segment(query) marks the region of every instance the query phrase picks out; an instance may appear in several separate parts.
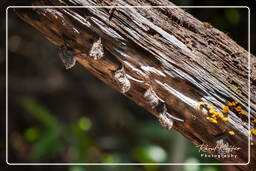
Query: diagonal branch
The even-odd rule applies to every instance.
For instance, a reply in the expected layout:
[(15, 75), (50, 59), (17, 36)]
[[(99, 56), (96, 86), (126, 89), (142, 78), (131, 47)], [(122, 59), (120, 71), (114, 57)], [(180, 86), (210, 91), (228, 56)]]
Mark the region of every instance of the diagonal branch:
[[(167, 129), (174, 128), (196, 145), (206, 144), (213, 146), (226, 144), (242, 148), (234, 153), (238, 156), (219, 160), (223, 162), (244, 163), (248, 162), (248, 136), (253, 136), (247, 132), (254, 126), (252, 121), (256, 118), (255, 112), (256, 108), (255, 83), (256, 77), (254, 65), (252, 65), (251, 81), (248, 85), (248, 60), (249, 53), (237, 44), (225, 34), (208, 24), (201, 22), (179, 8), (120, 8), (116, 6), (139, 5), (174, 5), (164, 0), (153, 1), (147, 0), (145, 2), (125, 0), (115, 1), (114, 7), (104, 8), (48, 8), (16, 9), (16, 13), (24, 20), (40, 31), (53, 43), (61, 47), (61, 55), (66, 67), (70, 68), (77, 61), (98, 78), (110, 86), (119, 91), (157, 117), (162, 125)], [(77, 0), (58, 0), (54, 1), (44, 0), (35, 0), (32, 5), (39, 6), (53, 6), (70, 5), (77, 6), (114, 5), (107, 1), (101, 2)], [(248, 128), (248, 89), (250, 84), (251, 90), (251, 118), (250, 128)], [(251, 159), (254, 164), (256, 158), (255, 147), (252, 147)], [(219, 154), (224, 151), (211, 151), (207, 150), (211, 154)], [(253, 165), (249, 165), (241, 168), (249, 170)], [(255, 63), (255, 57), (251, 54), (251, 62)]]

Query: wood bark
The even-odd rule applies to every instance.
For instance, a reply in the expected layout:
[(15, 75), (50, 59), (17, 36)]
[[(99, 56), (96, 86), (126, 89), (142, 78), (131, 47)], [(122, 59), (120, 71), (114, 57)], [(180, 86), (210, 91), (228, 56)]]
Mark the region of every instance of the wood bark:
[[(119, 91), (157, 117), (162, 113), (157, 109), (158, 103), (165, 107), (169, 113), (176, 117), (184, 119), (184, 122), (174, 121), (173, 127), (195, 145), (207, 144), (213, 147), (219, 142), (227, 143), (231, 146), (236, 146), (241, 148), (237, 153), (237, 158), (218, 159), (223, 162), (242, 163), (248, 163), (248, 136), (252, 137), (251, 141), (256, 145), (255, 137), (247, 132), (255, 126), (252, 121), (256, 118), (256, 92), (255, 56), (251, 55), (225, 34), (207, 23), (203, 23), (181, 9), (176, 7), (168, 8), (120, 8), (116, 6), (138, 6), (175, 5), (165, 0), (149, 0), (141, 1), (121, 0), (113, 2), (106, 1), (78, 0), (36, 0), (30, 5), (37, 6), (93, 6), (104, 5), (108, 6), (115, 5), (114, 7), (104, 8), (89, 7), (83, 8), (39, 8), (15, 9), (16, 13), (25, 21), (40, 31), (53, 43), (58, 46), (64, 46), (73, 51), (84, 53), (76, 56), (76, 60), (97, 77), (108, 85)], [(208, 121), (209, 113), (206, 107), (198, 107), (201, 100), (213, 109), (221, 113), (222, 108), (232, 101), (238, 102), (247, 116), (242, 116), (234, 111), (230, 111), (225, 115), (228, 119), (227, 123), (219, 119), (217, 124)], [(251, 161), (249, 165), (236, 167), (245, 170), (249, 170), (255, 167), (256, 156), (255, 145), (251, 146)], [(157, 105), (144, 98), (147, 90), (151, 91), (158, 100)], [(90, 53), (97, 42), (103, 49), (103, 56), (96, 52), (96, 56)], [(250, 128), (248, 126), (248, 92), (251, 87)], [(220, 152), (207, 150), (211, 154), (216, 154)], [(251, 58), (251, 64), (247, 63), (249, 54)], [(121, 76), (116, 76), (117, 71), (121, 71)], [(228, 131), (234, 131), (235, 135), (230, 135)], [(249, 72), (251, 80), (248, 84)], [(252, 67), (248, 71), (248, 65)]]

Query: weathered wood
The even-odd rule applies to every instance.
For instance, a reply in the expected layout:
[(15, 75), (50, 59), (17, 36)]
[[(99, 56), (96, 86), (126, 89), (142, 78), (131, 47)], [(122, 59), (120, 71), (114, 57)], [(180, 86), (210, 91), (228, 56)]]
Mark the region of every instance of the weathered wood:
[[(15, 9), (18, 15), (41, 32), (52, 42), (58, 46), (64, 46), (76, 52), (84, 52), (76, 56), (76, 60), (97, 77), (108, 85), (119, 91), (157, 117), (161, 116), (161, 110), (164, 106), (170, 114), (178, 118), (182, 118), (185, 122), (175, 121), (174, 128), (196, 145), (207, 144), (213, 147), (221, 140), (231, 146), (236, 146), (242, 148), (237, 152), (238, 158), (219, 159), (223, 162), (244, 163), (248, 162), (248, 118), (234, 111), (229, 111), (227, 115), (228, 121), (218, 120), (217, 124), (209, 122), (209, 112), (206, 106), (199, 107), (199, 102), (202, 101), (213, 109), (221, 113), (222, 108), (232, 101), (237, 101), (248, 116), (248, 86), (251, 86), (251, 121), (255, 119), (256, 104), (255, 83), (256, 78), (255, 69), (255, 57), (251, 54), (251, 81), (248, 85), (248, 58), (250, 54), (225, 34), (208, 24), (201, 22), (179, 8), (120, 8), (115, 6), (138, 5), (174, 5), (164, 0), (155, 1), (151, 0), (142, 1), (119, 0), (114, 3), (115, 7), (103, 8), (47, 8)], [(79, 6), (114, 5), (109, 1), (58, 0), (54, 1), (44, 0), (35, 0), (33, 6), (44, 5), (51, 6), (70, 5)], [(256, 159), (255, 146), (251, 146), (251, 164), (247, 166), (237, 166), (243, 169), (252, 169)], [(104, 49), (97, 52), (99, 48), (92, 49), (96, 42)], [(152, 92), (151, 102), (145, 92)], [(234, 131), (236, 135), (230, 135), (228, 131)], [(218, 154), (218, 152), (207, 151), (211, 154)], [(255, 126), (251, 122), (250, 127)]]

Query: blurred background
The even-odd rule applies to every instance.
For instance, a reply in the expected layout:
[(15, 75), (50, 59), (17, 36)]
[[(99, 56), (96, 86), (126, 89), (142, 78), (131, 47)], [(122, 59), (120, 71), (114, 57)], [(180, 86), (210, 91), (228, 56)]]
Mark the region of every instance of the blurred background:
[[(162, 129), (155, 117), (94, 77), (79, 64), (69, 70), (65, 69), (57, 53), (57, 47), (52, 44), (40, 33), (17, 17), (14, 13), (10, 11), (8, 25), (8, 99), (8, 132), (9, 136), (8, 161), (12, 163), (36, 162), (41, 163), (82, 163), (86, 162), (113, 163), (173, 163), (178, 162), (192, 163), (219, 162), (211, 158), (202, 158), (196, 147), (174, 130), (169, 131)], [(228, 35), (246, 49), (248, 41), (247, 33), (248, 27), (247, 9), (184, 9), (202, 21), (208, 22)], [(40, 166), (2, 167), (3, 170), (23, 170), (53, 170), (60, 169), (69, 171), (100, 170), (124, 170), (122, 166)], [(126, 170), (138, 170), (155, 171), (162, 170), (207, 171), (230, 170), (232, 167), (210, 166), (126, 166)], [(0, 50), (1, 84), (1, 109), (5, 108), (5, 42), (2, 37)], [(4, 119), (5, 111), (2, 110), (1, 129), (1, 161), (5, 161), (5, 128)], [(210, 5), (191, 0), (181, 1), (173, 1), (177, 5)], [(5, 31), (5, 16), (1, 16), (1, 36)], [(251, 52), (255, 55), (255, 46), (251, 46)], [(255, 36), (253, 36), (251, 41), (255, 41)], [(231, 5), (229, 4), (217, 4), (221, 5)], [(254, 30), (251, 30), (254, 35)]]

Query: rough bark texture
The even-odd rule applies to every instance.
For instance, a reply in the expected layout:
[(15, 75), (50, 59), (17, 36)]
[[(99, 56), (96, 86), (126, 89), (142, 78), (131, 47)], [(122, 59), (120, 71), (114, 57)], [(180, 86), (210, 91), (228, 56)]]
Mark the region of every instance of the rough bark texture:
[[(214, 147), (220, 140), (232, 146), (237, 146), (242, 149), (237, 152), (238, 158), (221, 159), (222, 162), (244, 163), (248, 162), (248, 131), (254, 127), (252, 120), (256, 117), (255, 113), (256, 109), (255, 83), (256, 79), (255, 70), (255, 57), (251, 54), (251, 82), (248, 83), (248, 52), (242, 48), (225, 34), (206, 23), (202, 23), (189, 14), (178, 8), (67, 8), (33, 8), (31, 9), (15, 9), (18, 15), (41, 32), (52, 42), (58, 46), (65, 46), (74, 51), (84, 53), (76, 56), (76, 60), (97, 77), (110, 86), (119, 91), (157, 117), (161, 115), (164, 106), (169, 113), (176, 117), (184, 119), (184, 122), (174, 121), (174, 128), (196, 145), (207, 144)], [(226, 116), (229, 120), (225, 122), (219, 119), (217, 124), (208, 121), (209, 113), (206, 107), (198, 107), (201, 100), (219, 113), (228, 102), (237, 101), (247, 116), (242, 116), (230, 110)], [(33, 6), (42, 5), (58, 6), (63, 5), (85, 6), (90, 5), (114, 5), (110, 1), (62, 0), (39, 0), (32, 3)], [(155, 1), (151, 0), (141, 1), (120, 0), (113, 3), (117, 6), (122, 5), (174, 5), (164, 0)], [(249, 170), (254, 168), (256, 156), (255, 146), (251, 146), (251, 163), (246, 166), (236, 166), (239, 168)], [(251, 90), (251, 128), (248, 128), (248, 87), (250, 83)], [(151, 93), (151, 97), (145, 96), (145, 92)], [(234, 131), (236, 135), (230, 135), (228, 131)], [(207, 151), (212, 154), (218, 154), (218, 152)], [(101, 49), (103, 46), (103, 55)]]

